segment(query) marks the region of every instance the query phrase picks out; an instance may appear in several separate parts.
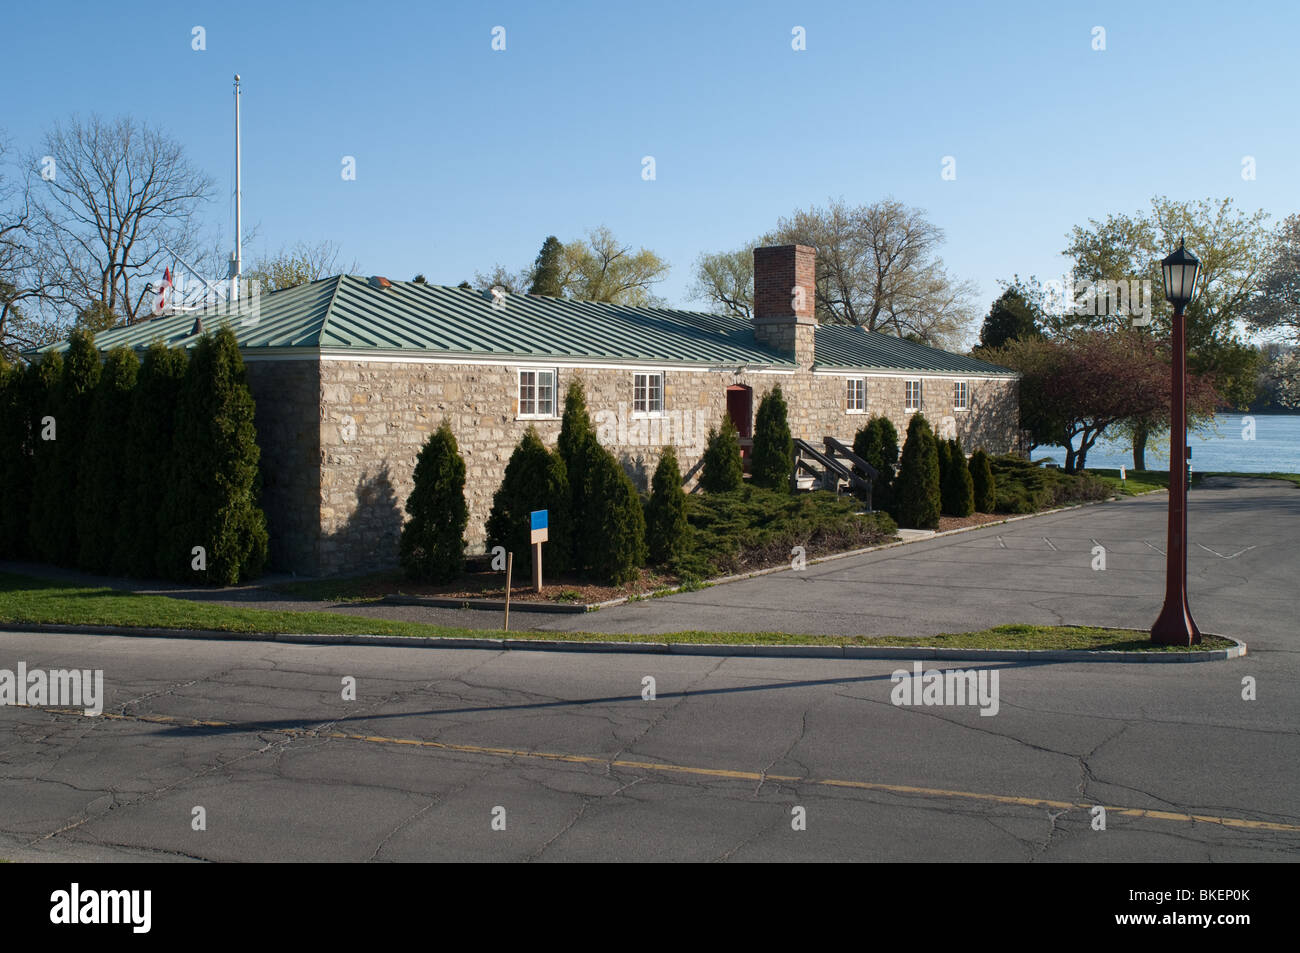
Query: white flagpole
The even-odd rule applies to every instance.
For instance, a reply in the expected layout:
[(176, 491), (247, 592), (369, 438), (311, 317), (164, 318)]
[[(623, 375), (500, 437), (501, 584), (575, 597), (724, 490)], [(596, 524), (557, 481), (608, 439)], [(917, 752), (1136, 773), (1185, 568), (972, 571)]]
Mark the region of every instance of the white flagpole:
[(239, 298), (239, 280), (242, 273), (242, 206), (241, 173), (240, 122), (240, 77), (236, 73), (234, 78), (235, 116), (235, 231), (236, 243), (232, 271), (231, 302)]

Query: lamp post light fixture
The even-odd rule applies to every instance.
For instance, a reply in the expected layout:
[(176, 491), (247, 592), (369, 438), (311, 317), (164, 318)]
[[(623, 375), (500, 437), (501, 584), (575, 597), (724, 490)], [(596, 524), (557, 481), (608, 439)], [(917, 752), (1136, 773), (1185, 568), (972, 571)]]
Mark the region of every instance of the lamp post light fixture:
[(1172, 332), (1171, 447), (1170, 457), (1166, 595), (1163, 609), (1151, 629), (1152, 643), (1166, 645), (1192, 645), (1201, 643), (1201, 634), (1191, 615), (1187, 600), (1187, 507), (1186, 344), (1184, 309), (1194, 297), (1200, 270), (1200, 261), (1185, 249), (1182, 239), (1178, 249), (1162, 261), (1165, 297), (1174, 307)]

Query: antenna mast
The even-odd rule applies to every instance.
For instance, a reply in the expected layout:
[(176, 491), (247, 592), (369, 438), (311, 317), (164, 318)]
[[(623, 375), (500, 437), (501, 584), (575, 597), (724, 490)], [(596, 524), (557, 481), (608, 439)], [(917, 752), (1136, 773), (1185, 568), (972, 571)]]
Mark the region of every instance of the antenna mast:
[(239, 299), (239, 282), (242, 271), (242, 205), (240, 127), (240, 76), (235, 73), (234, 80), (235, 129), (235, 235), (236, 241), (230, 269), (231, 285), (231, 301)]

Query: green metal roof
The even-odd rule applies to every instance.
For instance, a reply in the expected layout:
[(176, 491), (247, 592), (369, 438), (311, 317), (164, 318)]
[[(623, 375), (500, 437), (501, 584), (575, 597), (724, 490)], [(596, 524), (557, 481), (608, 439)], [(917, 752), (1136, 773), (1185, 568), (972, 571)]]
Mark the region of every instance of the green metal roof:
[[(795, 367), (794, 361), (757, 343), (751, 322), (736, 317), (660, 308), (645, 308), (517, 294), (504, 295), (504, 307), (494, 308), (492, 295), (469, 289), (395, 281), (382, 288), (363, 277), (341, 275), (262, 295), (256, 324), (244, 313), (202, 316), (205, 331), (230, 323), (242, 349), (289, 348), (426, 353), (471, 358), (569, 359), (594, 361)], [(858, 328), (822, 326), (815, 331), (817, 366), (875, 368), (1009, 374), (1006, 369)], [(197, 341), (194, 313), (180, 313), (98, 333), (94, 341), (101, 350), (121, 346), (144, 349), (157, 339), (172, 347), (192, 347)], [(65, 341), (45, 349), (64, 350)]]
[(973, 358), (937, 349), (902, 338), (849, 325), (821, 325), (816, 329), (815, 346), (816, 365), (821, 368), (909, 370), (995, 375), (1015, 375), (1013, 370)]

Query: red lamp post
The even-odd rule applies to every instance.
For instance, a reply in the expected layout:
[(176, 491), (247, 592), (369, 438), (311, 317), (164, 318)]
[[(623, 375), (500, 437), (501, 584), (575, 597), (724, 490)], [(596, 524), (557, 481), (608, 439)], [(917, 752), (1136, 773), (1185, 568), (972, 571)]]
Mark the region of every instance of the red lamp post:
[(1174, 307), (1172, 338), (1171, 456), (1170, 463), (1166, 593), (1163, 609), (1151, 629), (1152, 643), (1168, 645), (1191, 645), (1201, 643), (1201, 634), (1191, 615), (1187, 600), (1187, 497), (1186, 388), (1185, 384), (1186, 352), (1184, 310), (1195, 294), (1201, 262), (1184, 248), (1180, 239), (1180, 248), (1162, 261), (1165, 295)]

